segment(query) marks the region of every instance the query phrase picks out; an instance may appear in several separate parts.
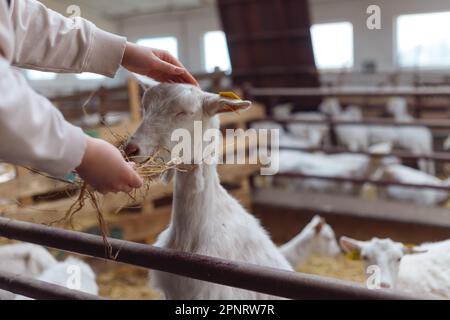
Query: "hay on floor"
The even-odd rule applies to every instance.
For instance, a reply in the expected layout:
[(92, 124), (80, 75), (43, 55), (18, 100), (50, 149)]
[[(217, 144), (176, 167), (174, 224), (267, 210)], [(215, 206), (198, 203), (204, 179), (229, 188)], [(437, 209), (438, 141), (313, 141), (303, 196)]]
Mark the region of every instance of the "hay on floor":
[(313, 256), (302, 266), (301, 266), (296, 270), (299, 272), (321, 276), (334, 278), (353, 282), (364, 283), (365, 279), (364, 266), (362, 261), (350, 260), (343, 256), (337, 258)]

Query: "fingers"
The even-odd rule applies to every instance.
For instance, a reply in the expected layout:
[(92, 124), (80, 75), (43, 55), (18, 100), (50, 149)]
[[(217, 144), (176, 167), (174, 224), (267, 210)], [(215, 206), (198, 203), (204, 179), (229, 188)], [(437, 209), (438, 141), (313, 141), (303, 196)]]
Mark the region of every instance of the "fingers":
[(165, 52), (165, 54), (164, 55), (160, 57), (160, 59), (174, 65), (179, 67), (183, 69), (186, 69), (184, 65), (176, 58), (169, 53), (170, 52)]
[(169, 75), (169, 80), (178, 83), (186, 83), (194, 85), (199, 86), (197, 81), (187, 70), (181, 63), (179, 60), (174, 57), (169, 53), (165, 51), (161, 52), (155, 56), (157, 56), (159, 60), (159, 68), (158, 70)]
[(199, 86), (199, 84), (195, 78), (186, 70), (186, 72), (184, 74), (180, 75), (180, 78), (183, 80), (180, 82), (184, 83), (188, 83), (197, 86)]
[(119, 192), (130, 193), (133, 189), (137, 189), (143, 186), (143, 179), (134, 171), (132, 163), (127, 163), (125, 169), (127, 171), (122, 174), (122, 178), (116, 178), (110, 181), (103, 180), (102, 183), (97, 183), (91, 186), (99, 193), (104, 195), (111, 192), (114, 193), (121, 193)]
[(155, 67), (157, 70), (163, 73), (174, 76), (179, 76), (185, 73), (185, 69), (182, 68), (170, 63), (160, 59)]
[(127, 185), (131, 188), (138, 188), (142, 187), (144, 182), (143, 181), (142, 177), (135, 171), (136, 165), (134, 162), (127, 162), (128, 167), (130, 168), (130, 172)]
[(133, 174), (128, 183), (128, 186), (132, 188), (139, 188), (143, 186), (143, 180), (137, 173), (133, 172)]

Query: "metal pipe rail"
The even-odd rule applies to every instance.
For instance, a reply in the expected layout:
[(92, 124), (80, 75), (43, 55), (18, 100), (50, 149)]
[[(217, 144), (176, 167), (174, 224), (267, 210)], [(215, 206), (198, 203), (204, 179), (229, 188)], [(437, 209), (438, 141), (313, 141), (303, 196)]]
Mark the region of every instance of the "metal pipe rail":
[[(391, 292), (365, 289), (364, 287), (337, 280), (328, 280), (316, 276), (302, 275), (297, 273), (216, 258), (159, 248), (148, 245), (113, 239), (108, 239), (114, 250), (118, 253), (116, 261), (196, 279), (287, 298), (294, 299), (403, 299), (416, 299), (420, 298)], [(101, 237), (97, 236), (40, 225), (0, 218), (0, 236), (37, 244), (85, 255), (93, 256), (105, 259), (105, 248)]]
[(436, 87), (393, 87), (389, 88), (371, 87), (351, 87), (329, 88), (325, 87), (317, 88), (261, 88), (247, 87), (246, 92), (252, 97), (329, 97), (352, 96), (369, 96), (373, 97), (398, 96), (412, 96), (416, 97), (433, 96), (446, 96), (450, 97), (450, 86), (438, 86)]
[(352, 151), (345, 148), (322, 148), (318, 147), (316, 148), (302, 148), (296, 147), (280, 146), (279, 149), (284, 150), (288, 150), (306, 152), (322, 152), (326, 154), (337, 154), (342, 153), (360, 155), (364, 155), (368, 156), (372, 158), (377, 158), (396, 157), (405, 160), (430, 160), (438, 162), (446, 162), (450, 163), (450, 152), (446, 152), (434, 153), (429, 155), (423, 154), (417, 154), (417, 155), (406, 152), (401, 152), (397, 151), (386, 154), (379, 154), (363, 151)]
[(347, 182), (355, 184), (372, 184), (385, 187), (394, 186), (416, 189), (430, 189), (440, 191), (446, 191), (450, 193), (450, 186), (440, 186), (421, 184), (417, 184), (403, 183), (395, 181), (385, 180), (376, 180), (365, 178), (359, 178), (324, 176), (304, 174), (296, 172), (285, 172), (276, 174), (277, 177), (296, 178), (300, 179), (321, 180), (340, 182), (344, 183)]
[(249, 123), (266, 122), (277, 122), (283, 124), (297, 123), (302, 124), (309, 125), (313, 125), (348, 126), (378, 126), (401, 127), (427, 127), (431, 129), (437, 129), (450, 130), (450, 121), (427, 121), (403, 122), (399, 122), (391, 120), (383, 120), (375, 118), (370, 118), (359, 121), (342, 121), (329, 119), (323, 120), (311, 120), (289, 119), (280, 119), (267, 118), (263, 119), (253, 120)]
[(108, 300), (104, 298), (79, 291), (68, 289), (64, 287), (35, 279), (26, 277), (8, 272), (0, 272), (0, 289), (34, 299), (47, 300)]

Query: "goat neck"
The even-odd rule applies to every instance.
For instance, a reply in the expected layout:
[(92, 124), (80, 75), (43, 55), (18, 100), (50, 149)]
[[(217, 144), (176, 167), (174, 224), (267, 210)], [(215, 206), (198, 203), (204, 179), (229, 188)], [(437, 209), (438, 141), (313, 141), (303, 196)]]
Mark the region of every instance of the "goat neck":
[(292, 266), (295, 267), (304, 263), (308, 258), (311, 254), (312, 250), (313, 236), (313, 232), (309, 228), (305, 228), (296, 236), (288, 242), (280, 247), (280, 250)]

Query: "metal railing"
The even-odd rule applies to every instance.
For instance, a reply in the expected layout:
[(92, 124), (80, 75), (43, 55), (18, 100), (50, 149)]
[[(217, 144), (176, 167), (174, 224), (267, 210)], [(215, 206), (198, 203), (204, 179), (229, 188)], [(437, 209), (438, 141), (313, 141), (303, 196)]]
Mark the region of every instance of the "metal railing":
[(251, 121), (252, 123), (261, 122), (277, 122), (281, 124), (292, 124), (292, 123), (308, 125), (317, 125), (340, 126), (368, 126), (391, 127), (427, 127), (431, 129), (444, 130), (450, 130), (450, 120), (425, 120), (410, 122), (401, 122), (393, 120), (387, 119), (373, 118), (369, 118), (358, 121), (346, 121), (329, 119), (319, 120), (286, 119), (275, 119), (270, 117), (268, 118)]
[(66, 288), (61, 286), (27, 277), (9, 272), (0, 272), (0, 288), (6, 291), (25, 296), (32, 299), (49, 300), (104, 300), (104, 298), (79, 291)]
[[(388, 291), (369, 290), (361, 286), (342, 281), (334, 280), (308, 275), (222, 259), (165, 249), (147, 245), (114, 239), (108, 239), (117, 256), (115, 261), (174, 274), (195, 279), (291, 299), (415, 299), (419, 298)], [(37, 244), (71, 252), (105, 259), (105, 249), (102, 237), (40, 225), (0, 218), (0, 236)], [(54, 287), (50, 286), (31, 292), (18, 284), (14, 286), (5, 278), (0, 279), (0, 289), (11, 289), (20, 294), (32, 293), (34, 298), (58, 298), (54, 294)], [(13, 277), (13, 282), (17, 283), (17, 277)], [(22, 279), (21, 284), (29, 281)]]
[(384, 187), (396, 186), (399, 187), (415, 189), (427, 189), (439, 191), (445, 191), (450, 193), (450, 186), (442, 186), (436, 185), (420, 184), (404, 183), (396, 181), (390, 180), (376, 180), (365, 178), (346, 177), (338, 176), (326, 176), (305, 174), (296, 172), (283, 172), (276, 175), (278, 177), (292, 178), (314, 180), (320, 180), (331, 181), (341, 183), (346, 183), (346, 182), (360, 185), (367, 184), (371, 184)]
[(431, 154), (413, 154), (409, 152), (399, 151), (395, 151), (388, 153), (384, 154), (374, 153), (367, 151), (352, 151), (348, 149), (339, 147), (333, 147), (325, 148), (321, 147), (307, 148), (294, 147), (286, 146), (279, 146), (279, 150), (288, 150), (304, 152), (312, 153), (317, 152), (328, 154), (340, 154), (338, 153), (361, 155), (367, 156), (371, 158), (382, 158), (395, 157), (404, 160), (429, 160), (437, 162), (443, 162), (450, 163), (450, 152), (434, 152)]

